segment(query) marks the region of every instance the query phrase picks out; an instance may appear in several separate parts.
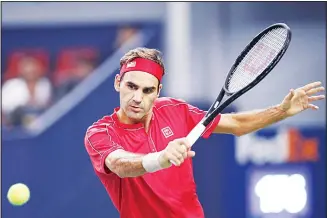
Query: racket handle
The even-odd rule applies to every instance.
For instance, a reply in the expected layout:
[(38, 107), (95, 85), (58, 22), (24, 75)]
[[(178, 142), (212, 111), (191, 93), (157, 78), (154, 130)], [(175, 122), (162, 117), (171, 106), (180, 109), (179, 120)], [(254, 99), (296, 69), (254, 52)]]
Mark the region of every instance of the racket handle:
[(189, 141), (191, 146), (193, 146), (193, 145), (198, 139), (204, 131), (206, 127), (201, 123), (203, 122), (201, 122), (197, 124), (186, 137), (188, 141)]
[[(204, 131), (206, 127), (201, 123), (203, 122), (201, 122), (197, 124), (186, 137), (189, 142), (192, 147), (193, 145), (198, 139)], [(175, 164), (171, 159), (170, 161), (171, 163), (176, 166), (176, 162)]]

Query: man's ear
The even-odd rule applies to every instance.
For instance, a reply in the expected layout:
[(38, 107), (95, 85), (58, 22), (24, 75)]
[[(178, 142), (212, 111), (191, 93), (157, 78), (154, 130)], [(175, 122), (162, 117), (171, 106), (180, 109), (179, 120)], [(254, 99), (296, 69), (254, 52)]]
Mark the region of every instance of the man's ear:
[(161, 83), (158, 87), (158, 92), (157, 96), (159, 97), (161, 90), (163, 86)]
[(116, 74), (114, 82), (114, 87), (117, 92), (121, 91), (120, 90), (120, 86), (121, 78), (119, 74)]

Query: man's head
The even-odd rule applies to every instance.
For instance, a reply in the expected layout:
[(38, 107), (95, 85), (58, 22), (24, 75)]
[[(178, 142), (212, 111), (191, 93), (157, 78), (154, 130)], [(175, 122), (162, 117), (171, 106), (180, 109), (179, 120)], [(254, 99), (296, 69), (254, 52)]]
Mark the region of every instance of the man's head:
[(91, 72), (95, 69), (95, 61), (93, 60), (81, 57), (77, 57), (76, 59), (76, 63), (72, 71), (72, 75), (75, 79), (82, 80), (88, 76), (89, 76)]
[(159, 95), (161, 88), (162, 88), (161, 79), (164, 74), (164, 66), (162, 57), (160, 51), (155, 49), (141, 48), (136, 48), (126, 53), (120, 60), (120, 74), (117, 74), (115, 78), (115, 90), (120, 93), (120, 107), (126, 115), (130, 121), (134, 123), (139, 122), (151, 111), (154, 102)]
[(18, 71), (21, 77), (28, 81), (36, 81), (42, 74), (43, 69), (41, 61), (33, 57), (27, 56), (25, 56), (21, 58), (18, 63)]

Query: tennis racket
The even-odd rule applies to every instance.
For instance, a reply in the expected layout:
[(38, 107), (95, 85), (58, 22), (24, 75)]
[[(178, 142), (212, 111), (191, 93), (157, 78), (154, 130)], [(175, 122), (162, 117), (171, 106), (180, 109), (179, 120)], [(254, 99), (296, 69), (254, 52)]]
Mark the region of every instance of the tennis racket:
[[(229, 72), (220, 93), (207, 112), (204, 118), (195, 126), (187, 136), (188, 141), (193, 145), (198, 139), (212, 120), (230, 104), (242, 95), (251, 89), (268, 75), (284, 55), (291, 41), (291, 30), (286, 24), (278, 23), (268, 27), (259, 33), (245, 48), (238, 57)], [(223, 103), (222, 100), (226, 96), (227, 98)]]

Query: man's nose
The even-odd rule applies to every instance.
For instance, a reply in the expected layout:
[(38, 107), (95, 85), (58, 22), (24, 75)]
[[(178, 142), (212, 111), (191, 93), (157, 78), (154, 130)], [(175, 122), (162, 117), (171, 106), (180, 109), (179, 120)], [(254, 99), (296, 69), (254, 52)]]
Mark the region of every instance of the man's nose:
[(133, 99), (136, 103), (141, 103), (143, 98), (143, 94), (141, 90), (136, 90), (138, 91), (135, 91)]

